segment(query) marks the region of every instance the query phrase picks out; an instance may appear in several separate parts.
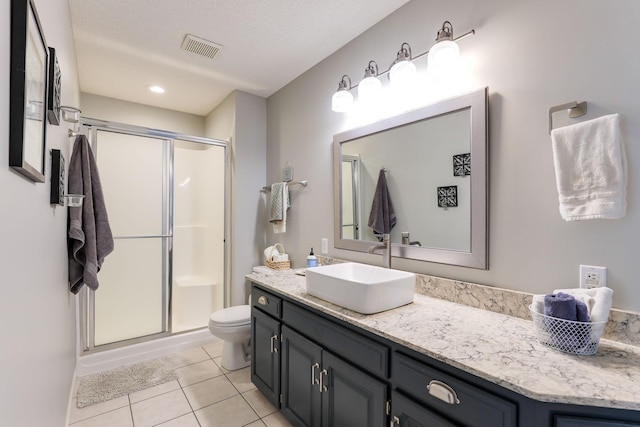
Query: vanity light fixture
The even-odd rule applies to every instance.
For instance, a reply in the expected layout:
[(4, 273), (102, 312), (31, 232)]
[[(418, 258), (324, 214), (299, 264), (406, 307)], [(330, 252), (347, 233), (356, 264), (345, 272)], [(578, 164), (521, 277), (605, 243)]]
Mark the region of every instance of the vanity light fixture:
[(392, 86), (406, 86), (411, 84), (412, 77), (417, 72), (414, 62), (424, 56), (428, 55), (428, 61), (427, 72), (433, 75), (442, 75), (454, 71), (459, 62), (459, 48), (456, 42), (476, 33), (473, 29), (454, 39), (452, 23), (445, 21), (437, 34), (436, 42), (431, 49), (412, 57), (410, 45), (406, 42), (402, 44), (397, 56), (389, 70), (379, 73), (376, 61), (370, 61), (365, 71), (365, 76), (359, 84), (353, 86), (348, 76), (344, 75), (339, 83), (338, 90), (332, 97), (332, 110), (338, 112), (348, 112), (353, 104), (353, 95), (349, 94), (352, 89), (358, 88), (359, 101), (366, 103), (375, 101), (381, 90), (381, 83), (378, 77), (388, 74)]
[(458, 66), (460, 54), (458, 46), (453, 37), (453, 29), (452, 25), (449, 21), (445, 21), (437, 34), (436, 41), (428, 53), (428, 63), (427, 72), (436, 75), (443, 75), (455, 70)]
[(360, 82), (358, 86), (358, 93), (359, 101), (364, 104), (368, 104), (376, 101), (381, 90), (382, 85), (378, 77), (378, 66), (375, 61), (371, 60), (365, 70), (364, 78)]
[(354, 99), (352, 93), (350, 92), (352, 84), (351, 85), (351, 80), (348, 75), (344, 75), (339, 83), (338, 89), (334, 94), (332, 98), (332, 110), (336, 112), (347, 112), (353, 107)]
[(411, 49), (409, 43), (403, 42), (400, 49), (397, 53), (396, 59), (390, 69), (389, 76), (391, 85), (396, 86), (405, 86), (411, 84), (412, 80), (416, 73), (416, 65), (412, 62)]

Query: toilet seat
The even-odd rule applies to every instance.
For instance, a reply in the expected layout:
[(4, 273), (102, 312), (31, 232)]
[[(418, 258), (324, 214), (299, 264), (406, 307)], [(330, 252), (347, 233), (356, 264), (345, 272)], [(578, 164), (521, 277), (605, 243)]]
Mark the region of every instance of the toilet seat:
[(210, 323), (219, 326), (228, 327), (249, 325), (251, 321), (251, 309), (249, 305), (240, 305), (226, 308), (215, 312), (210, 316)]

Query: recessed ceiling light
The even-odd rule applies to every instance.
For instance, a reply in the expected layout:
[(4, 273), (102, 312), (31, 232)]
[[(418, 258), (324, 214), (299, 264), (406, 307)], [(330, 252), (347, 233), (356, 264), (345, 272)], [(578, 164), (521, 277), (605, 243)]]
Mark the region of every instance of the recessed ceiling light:
[(150, 91), (154, 93), (161, 94), (165, 92), (165, 90), (163, 87), (155, 85), (148, 85), (147, 88)]

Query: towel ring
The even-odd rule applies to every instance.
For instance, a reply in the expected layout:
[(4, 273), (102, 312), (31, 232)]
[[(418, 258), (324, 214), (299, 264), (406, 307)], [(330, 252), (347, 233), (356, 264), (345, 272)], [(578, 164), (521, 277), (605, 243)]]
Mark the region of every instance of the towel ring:
[(587, 102), (585, 101), (579, 103), (574, 101), (569, 103), (559, 105), (549, 108), (548, 114), (549, 116), (549, 133), (550, 135), (553, 128), (552, 114), (561, 110), (568, 109), (568, 114), (570, 118), (574, 118), (579, 117), (587, 113)]

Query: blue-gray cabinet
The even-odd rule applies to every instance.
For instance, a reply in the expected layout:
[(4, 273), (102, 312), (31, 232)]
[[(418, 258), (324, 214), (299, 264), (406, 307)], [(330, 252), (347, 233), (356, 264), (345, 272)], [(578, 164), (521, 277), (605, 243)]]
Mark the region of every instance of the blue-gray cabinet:
[(387, 385), (341, 359), (287, 326), (282, 326), (282, 398), (281, 411), (294, 425), (309, 426), (342, 426), (365, 427), (382, 427), (386, 425)]
[(251, 379), (256, 386), (284, 415), (294, 426), (403, 427), (640, 427), (640, 411), (636, 411), (542, 402), (529, 398), (458, 369), (290, 299), (288, 295), (252, 284), (252, 356)]

